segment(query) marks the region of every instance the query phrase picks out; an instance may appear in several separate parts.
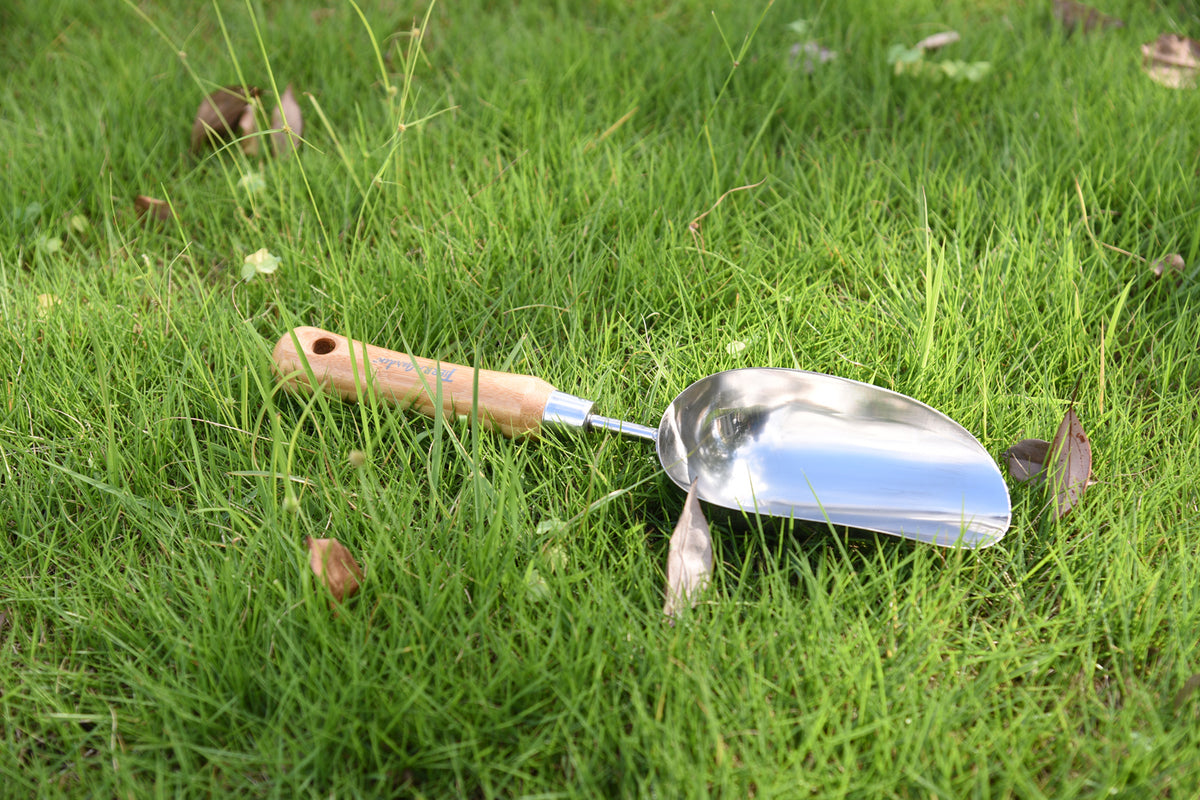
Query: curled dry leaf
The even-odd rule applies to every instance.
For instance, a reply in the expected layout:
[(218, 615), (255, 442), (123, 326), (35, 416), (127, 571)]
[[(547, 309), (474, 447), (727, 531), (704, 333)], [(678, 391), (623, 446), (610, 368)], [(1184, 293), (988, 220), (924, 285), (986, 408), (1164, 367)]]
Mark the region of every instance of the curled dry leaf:
[(139, 194), (134, 201), (138, 217), (144, 221), (165, 222), (171, 218), (171, 210), (169, 204), (163, 200)]
[(1006, 450), (1003, 455), (1007, 462), (1008, 470), (1013, 479), (1019, 482), (1025, 482), (1041, 475), (1044, 469), (1046, 457), (1051, 443), (1040, 439), (1025, 439), (1018, 442)]
[(697, 597), (707, 585), (711, 574), (713, 559), (710, 528), (696, 495), (696, 483), (694, 479), (689, 489), (684, 507), (670, 540), (667, 567), (667, 584), (666, 599), (663, 611), (666, 616), (673, 618), (682, 607), (695, 604)]
[(259, 137), (253, 135), (258, 132), (257, 116), (258, 104), (256, 99), (246, 104), (238, 123), (238, 135), (241, 139), (241, 147), (244, 153), (249, 156), (257, 156), (260, 151)]
[(334, 538), (314, 539), (310, 537), (305, 540), (310, 553), (310, 566), (315, 575), (323, 581), (335, 600), (339, 602), (354, 595), (358, 591), (363, 572), (348, 549)]
[(272, 115), (271, 125), (273, 130), (271, 134), (272, 141), (276, 155), (281, 158), (288, 158), (297, 147), (303, 134), (303, 121), (301, 109), (289, 84), (282, 95)]
[(201, 102), (197, 110), (191, 136), (191, 149), (193, 153), (198, 152), (207, 144), (216, 144), (234, 137), (252, 100), (260, 95), (260, 90), (255, 87), (228, 86), (215, 90)]
[(1172, 88), (1188, 88), (1196, 86), (1200, 76), (1200, 42), (1177, 34), (1166, 33), (1159, 36), (1156, 41), (1142, 45), (1143, 61), (1143, 68), (1150, 78), (1160, 84)]
[(947, 31), (940, 33), (931, 35), (920, 41), (913, 48), (917, 50), (929, 51), (936, 50), (959, 41), (961, 37), (959, 33), (955, 31)]
[(1048, 450), (1046, 463), (1047, 489), (1050, 493), (1053, 505), (1053, 519), (1059, 519), (1080, 501), (1089, 483), (1092, 461), (1091, 444), (1072, 405), (1067, 411)]
[(1098, 28), (1123, 28), (1125, 24), (1121, 19), (1107, 15), (1090, 6), (1075, 0), (1054, 0), (1053, 6), (1055, 17), (1069, 34), (1073, 32), (1080, 27), (1084, 33), (1089, 33)]
[(1185, 262), (1181, 255), (1177, 254), (1171, 254), (1153, 263), (1152, 268), (1153, 273), (1156, 278), (1161, 278), (1165, 276), (1181, 277), (1185, 268)]

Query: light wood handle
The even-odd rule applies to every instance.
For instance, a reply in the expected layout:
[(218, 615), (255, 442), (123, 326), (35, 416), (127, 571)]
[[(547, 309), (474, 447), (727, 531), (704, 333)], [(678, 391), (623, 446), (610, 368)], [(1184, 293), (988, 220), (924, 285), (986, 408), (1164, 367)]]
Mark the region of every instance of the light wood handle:
[[(376, 398), (403, 408), (410, 408), (431, 417), (440, 412), (449, 416), (471, 414), (476, 370), (468, 367), (421, 358), (356, 341), (352, 344), (345, 337), (313, 327), (299, 327), (284, 335), (274, 348), (273, 357), (275, 371), (289, 390), (302, 393), (313, 391), (306, 362), (319, 388), (336, 393), (344, 399), (354, 401), (369, 397), (368, 386), (372, 386)], [(555, 388), (540, 378), (483, 370), (478, 370), (478, 411), (481, 425), (510, 437), (539, 435), (546, 405)], [(440, 407), (436, 400), (440, 390)]]

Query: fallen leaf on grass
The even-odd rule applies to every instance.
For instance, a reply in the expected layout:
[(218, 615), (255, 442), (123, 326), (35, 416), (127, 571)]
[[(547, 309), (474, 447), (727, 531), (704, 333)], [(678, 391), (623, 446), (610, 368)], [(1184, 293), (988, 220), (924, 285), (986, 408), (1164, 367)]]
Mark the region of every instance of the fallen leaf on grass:
[(547, 582), (535, 565), (531, 562), (527, 568), (524, 578), (525, 585), (529, 598), (536, 602), (542, 602), (551, 598), (551, 591)]
[(924, 51), (918, 48), (910, 48), (902, 44), (893, 44), (886, 53), (886, 59), (889, 64), (893, 65), (895, 74), (900, 75), (907, 71), (912, 71), (915, 65), (923, 61)]
[(567, 552), (560, 544), (548, 543), (541, 548), (542, 556), (551, 573), (561, 573), (565, 571), (569, 563)]
[(838, 53), (821, 45), (810, 36), (815, 26), (806, 19), (798, 19), (786, 26), (799, 37), (803, 37), (805, 41), (794, 43), (789, 50), (788, 65), (793, 68), (803, 59), (803, 69), (808, 74), (812, 74), (818, 66), (836, 58)]
[(959, 60), (940, 62), (939, 67), (946, 76), (955, 81), (966, 80), (973, 83), (978, 83), (991, 72), (991, 62), (966, 62)]
[(207, 144), (218, 144), (233, 137), (237, 129), (241, 124), (245, 113), (252, 100), (260, 95), (260, 90), (255, 87), (228, 86), (215, 90), (200, 103), (196, 113), (191, 136), (191, 149), (193, 153), (198, 152)]
[(1185, 267), (1185, 262), (1180, 254), (1171, 254), (1155, 262), (1151, 266), (1154, 276), (1160, 279), (1165, 276), (1181, 277)]
[(252, 99), (246, 106), (242, 113), (238, 123), (238, 134), (241, 138), (240, 145), (244, 153), (249, 156), (257, 156), (260, 151), (260, 138), (254, 135), (258, 130), (257, 118), (258, 104), (256, 99)]
[(1037, 439), (1024, 439), (1011, 446), (1003, 454), (1010, 474), (1016, 482), (1046, 481), (1048, 493), (1053, 506), (1053, 519), (1061, 519), (1081, 500), (1085, 490), (1096, 482), (1091, 478), (1092, 454), (1090, 442), (1074, 409), (1074, 398), (1071, 404), (1059, 425), (1052, 443)]
[(44, 319), (48, 314), (61, 304), (61, 299), (55, 294), (41, 294), (37, 296), (37, 316)]
[(785, 26), (787, 27), (799, 36), (805, 36), (812, 30), (812, 23), (805, 19), (798, 19)]
[(803, 66), (805, 73), (812, 74), (818, 65), (823, 64), (836, 58), (838, 53), (822, 46), (815, 41), (810, 41), (794, 44), (789, 51), (789, 63), (794, 66), (803, 56)]
[(1092, 7), (1075, 0), (1054, 0), (1053, 6), (1055, 18), (1060, 22), (1068, 34), (1081, 27), (1084, 33), (1089, 33), (1097, 28), (1123, 28), (1125, 24), (1121, 19), (1107, 15)]
[(1151, 79), (1164, 86), (1171, 88), (1190, 88), (1195, 86), (1200, 76), (1200, 42), (1177, 34), (1166, 33), (1159, 36), (1156, 41), (1142, 45), (1143, 61), (1143, 69)]
[(363, 572), (348, 549), (334, 538), (314, 539), (310, 537), (305, 540), (310, 553), (310, 566), (315, 575), (321, 579), (332, 595), (335, 601), (339, 602), (354, 595), (358, 590), (363, 576)]
[(1184, 704), (1192, 693), (1196, 691), (1200, 686), (1200, 672), (1189, 677), (1179, 691), (1175, 694), (1173, 705), (1175, 711), (1178, 711)]
[(242, 279), (246, 281), (252, 280), (257, 274), (269, 274), (274, 273), (282, 261), (272, 254), (266, 248), (262, 248), (256, 252), (245, 257), (241, 273)]
[(569, 524), (557, 518), (550, 518), (540, 521), (537, 525), (535, 529), (538, 536), (547, 536), (557, 534), (561, 534), (568, 531)]
[(271, 136), (276, 156), (280, 158), (288, 158), (299, 145), (300, 138), (303, 134), (303, 120), (301, 110), (289, 83), (281, 97), (272, 115), (271, 125), (273, 129)]
[(260, 193), (266, 189), (266, 182), (264, 174), (260, 171), (252, 171), (243, 175), (239, 180), (237, 186), (252, 195)]
[(1048, 451), (1046, 467), (1047, 475), (1047, 488), (1053, 502), (1053, 519), (1059, 519), (1069, 512), (1081, 499), (1089, 483), (1092, 461), (1091, 445), (1072, 403), (1063, 418)]
[(63, 245), (62, 238), (43, 233), (38, 236), (35, 245), (37, 250), (42, 254), (47, 256), (52, 255), (61, 251)]
[(902, 44), (895, 44), (890, 47), (886, 54), (886, 61), (893, 66), (894, 74), (915, 76), (936, 81), (945, 78), (958, 82), (965, 81), (976, 83), (980, 81), (991, 72), (991, 62), (967, 62), (956, 60), (937, 62), (925, 60), (926, 50), (920, 45), (910, 48)]
[(163, 200), (139, 194), (134, 200), (134, 204), (137, 211), (138, 218), (146, 221), (165, 222), (171, 218), (171, 210), (169, 204)]
[(940, 33), (931, 35), (920, 41), (913, 47), (917, 50), (928, 51), (936, 50), (959, 41), (961, 37), (956, 31), (947, 31)]
[(1030, 480), (1040, 475), (1044, 471), (1044, 466), (1050, 443), (1041, 439), (1024, 439), (1010, 447), (1003, 455), (1006, 459), (1009, 472), (1016, 481), (1023, 482)]
[(698, 596), (708, 584), (711, 573), (713, 559), (710, 529), (696, 494), (697, 481), (693, 480), (689, 489), (684, 507), (670, 540), (667, 565), (667, 592), (663, 611), (666, 616), (673, 619), (680, 609), (686, 605), (694, 605)]
[(42, 204), (36, 200), (23, 207), (15, 207), (12, 212), (12, 217), (21, 224), (27, 225), (36, 221), (42, 212), (43, 208)]

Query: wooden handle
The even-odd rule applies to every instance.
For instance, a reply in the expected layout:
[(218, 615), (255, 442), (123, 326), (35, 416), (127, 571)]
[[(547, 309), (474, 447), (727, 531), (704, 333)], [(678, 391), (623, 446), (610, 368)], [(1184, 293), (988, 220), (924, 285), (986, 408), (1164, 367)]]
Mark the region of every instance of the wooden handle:
[[(313, 391), (305, 361), (320, 388), (333, 391), (346, 400), (355, 401), (368, 397), (368, 386), (372, 386), (376, 397), (402, 408), (411, 408), (431, 417), (440, 412), (450, 416), (471, 414), (476, 370), (468, 367), (421, 358), (355, 341), (351, 352), (350, 341), (339, 335), (313, 327), (299, 327), (281, 337), (273, 352), (274, 369), (289, 390), (300, 393)], [(530, 376), (478, 370), (478, 412), (482, 425), (510, 437), (538, 435), (548, 399), (555, 389), (546, 381)], [(440, 390), (440, 407), (436, 399)]]

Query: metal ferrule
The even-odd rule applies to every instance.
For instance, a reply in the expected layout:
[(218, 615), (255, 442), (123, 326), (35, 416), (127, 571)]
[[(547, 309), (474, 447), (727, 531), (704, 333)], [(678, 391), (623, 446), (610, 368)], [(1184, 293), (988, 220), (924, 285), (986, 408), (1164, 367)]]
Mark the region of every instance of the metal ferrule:
[(559, 391), (553, 391), (550, 396), (543, 411), (542, 422), (543, 427), (560, 429), (567, 428), (583, 429), (587, 426), (593, 402)]

